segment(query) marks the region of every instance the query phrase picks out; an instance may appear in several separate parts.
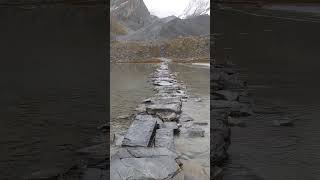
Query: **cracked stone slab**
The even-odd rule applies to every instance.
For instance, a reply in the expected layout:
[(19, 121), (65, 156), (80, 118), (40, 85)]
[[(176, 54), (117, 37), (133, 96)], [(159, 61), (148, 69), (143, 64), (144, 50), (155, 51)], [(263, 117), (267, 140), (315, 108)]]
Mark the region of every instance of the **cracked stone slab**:
[(165, 156), (170, 157), (173, 159), (177, 159), (178, 157), (177, 153), (174, 152), (169, 150), (169, 149), (161, 147), (160, 148), (142, 147), (125, 147), (127, 148), (122, 148), (110, 159), (120, 158), (118, 159), (131, 158), (154, 158), (161, 157)]
[[(181, 176), (182, 170), (174, 159), (170, 157), (157, 157), (155, 158), (134, 158), (116, 159), (111, 161), (110, 172), (110, 179), (115, 180), (121, 180), (125, 179), (136, 180), (148, 179), (153, 180), (165, 180), (163, 179), (169, 180), (171, 179), (182, 180)], [(177, 179), (176, 177), (181, 177)]]
[[(140, 118), (138, 121), (137, 119), (133, 121), (124, 137), (124, 139), (122, 142), (122, 146), (130, 146), (147, 147), (151, 145), (151, 139), (155, 131), (157, 122), (156, 118), (147, 118), (146, 115), (144, 120), (144, 118)], [(145, 115), (140, 115), (140, 117), (143, 117)]]

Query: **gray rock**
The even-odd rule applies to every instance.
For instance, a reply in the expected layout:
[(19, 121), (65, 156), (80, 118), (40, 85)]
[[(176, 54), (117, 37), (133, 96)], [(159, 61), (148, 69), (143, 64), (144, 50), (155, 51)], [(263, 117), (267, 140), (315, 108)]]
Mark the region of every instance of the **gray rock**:
[(176, 103), (172, 104), (160, 104), (148, 105), (146, 109), (149, 114), (156, 114), (158, 112), (169, 112), (180, 113), (181, 111), (181, 105), (179, 103)]
[(178, 119), (178, 115), (174, 112), (157, 112), (156, 114), (161, 120), (165, 122), (168, 121), (166, 122), (171, 121), (177, 121)]
[(164, 147), (169, 149), (170, 150), (175, 152), (174, 137), (173, 130), (171, 129), (166, 128), (156, 129), (155, 143), (155, 147)]
[(203, 129), (195, 127), (188, 129), (188, 133), (189, 137), (204, 137), (204, 133), (205, 131)]
[(164, 156), (163, 157), (147, 158), (133, 158), (115, 159), (111, 161), (110, 172), (110, 179), (115, 180), (121, 180), (125, 179), (130, 180), (143, 180), (150, 179), (157, 180), (166, 179), (170, 180), (173, 179), (180, 180), (183, 176), (181, 177), (182, 170), (174, 159), (170, 157)]
[(141, 118), (141, 119), (133, 121), (126, 134), (122, 143), (123, 146), (135, 146), (146, 147), (151, 145), (151, 139), (155, 131), (156, 127), (156, 118), (147, 118), (145, 119)]
[(173, 159), (177, 159), (178, 157), (178, 155), (174, 152), (169, 150), (169, 149), (161, 147), (160, 148), (156, 147), (157, 148), (141, 147), (125, 147), (127, 148), (122, 148), (116, 153), (112, 159), (117, 158), (123, 159), (126, 158), (155, 158), (165, 156), (170, 157)]
[(162, 125), (163, 128), (172, 129), (174, 133), (174, 134), (178, 134), (179, 132), (179, 128), (177, 122), (164, 122), (163, 127)]

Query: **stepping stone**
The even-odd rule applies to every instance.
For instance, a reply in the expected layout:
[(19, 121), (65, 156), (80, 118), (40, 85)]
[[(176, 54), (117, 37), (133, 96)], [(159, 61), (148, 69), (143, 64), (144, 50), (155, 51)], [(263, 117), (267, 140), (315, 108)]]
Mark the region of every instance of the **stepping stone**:
[(163, 126), (162, 127), (162, 128), (173, 129), (171, 130), (175, 133), (173, 134), (178, 134), (179, 132), (179, 128), (176, 122), (164, 122)]
[(156, 115), (164, 122), (177, 121), (178, 119), (178, 115), (174, 112), (157, 112)]
[(133, 121), (128, 130), (126, 134), (122, 143), (122, 146), (131, 146), (146, 147), (150, 146), (152, 141), (151, 139), (155, 132), (157, 120), (157, 118), (153, 118), (152, 116), (146, 115), (138, 115), (134, 121)]
[(110, 162), (110, 179), (114, 180), (135, 179), (150, 179), (158, 180), (165, 179), (169, 180), (172, 179), (179, 180), (183, 180), (182, 170), (177, 163), (172, 157), (165, 156), (161, 157), (149, 158), (132, 158), (116, 159)]
[(180, 113), (181, 111), (181, 105), (179, 103), (175, 103), (173, 104), (158, 104), (150, 105), (146, 107), (146, 111), (150, 114), (156, 114), (158, 112), (169, 112)]
[(161, 128), (156, 130), (155, 143), (155, 147), (164, 147), (169, 149), (170, 150), (175, 152), (174, 137), (173, 130), (168, 128)]
[(174, 152), (169, 150), (169, 149), (161, 147), (160, 148), (142, 147), (125, 147), (127, 148), (122, 148), (110, 159), (121, 158), (119, 159), (130, 158), (155, 158), (165, 156), (170, 157), (173, 159), (177, 159), (178, 157), (177, 153)]

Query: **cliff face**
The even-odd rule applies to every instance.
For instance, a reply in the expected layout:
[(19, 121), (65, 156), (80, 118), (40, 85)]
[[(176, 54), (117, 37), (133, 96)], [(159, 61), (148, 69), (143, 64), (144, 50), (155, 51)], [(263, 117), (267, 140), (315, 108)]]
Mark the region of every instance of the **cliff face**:
[(111, 12), (111, 16), (128, 28), (133, 30), (137, 30), (146, 25), (151, 23), (152, 19), (152, 17), (146, 6), (143, 1), (144, 0), (115, 0), (111, 1), (111, 9), (110, 7)]

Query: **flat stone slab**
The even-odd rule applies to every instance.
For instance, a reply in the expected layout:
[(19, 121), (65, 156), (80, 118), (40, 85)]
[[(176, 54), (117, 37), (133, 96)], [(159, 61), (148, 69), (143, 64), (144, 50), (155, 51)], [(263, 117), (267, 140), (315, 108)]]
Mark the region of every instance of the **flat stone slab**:
[(175, 151), (174, 138), (173, 130), (168, 128), (160, 128), (162, 129), (157, 129), (155, 139), (155, 147), (164, 147), (169, 149), (170, 150)]
[(128, 179), (135, 180), (141, 180), (145, 179), (154, 180), (165, 180), (163, 179), (169, 180), (174, 179), (179, 180), (183, 180), (182, 171), (175, 159), (167, 156), (162, 157), (148, 158), (134, 158), (116, 159), (111, 161), (110, 170), (110, 179), (115, 180), (125, 180), (123, 179), (130, 180)]
[(150, 114), (156, 114), (158, 112), (171, 112), (180, 113), (181, 111), (181, 104), (177, 103), (173, 103), (171, 104), (157, 104), (149, 105), (146, 107), (146, 111)]
[(122, 142), (122, 146), (130, 146), (147, 147), (151, 145), (151, 139), (155, 131), (157, 122), (157, 119), (152, 117), (153, 116), (145, 115), (139, 115), (138, 120), (137, 119), (133, 121), (124, 137), (123, 141)]
[(154, 158), (161, 157), (165, 156), (170, 157), (173, 159), (177, 159), (178, 157), (178, 155), (174, 152), (169, 150), (169, 149), (161, 147), (160, 148), (142, 147), (125, 147), (127, 148), (122, 148), (110, 159), (120, 158), (118, 159), (131, 158)]

